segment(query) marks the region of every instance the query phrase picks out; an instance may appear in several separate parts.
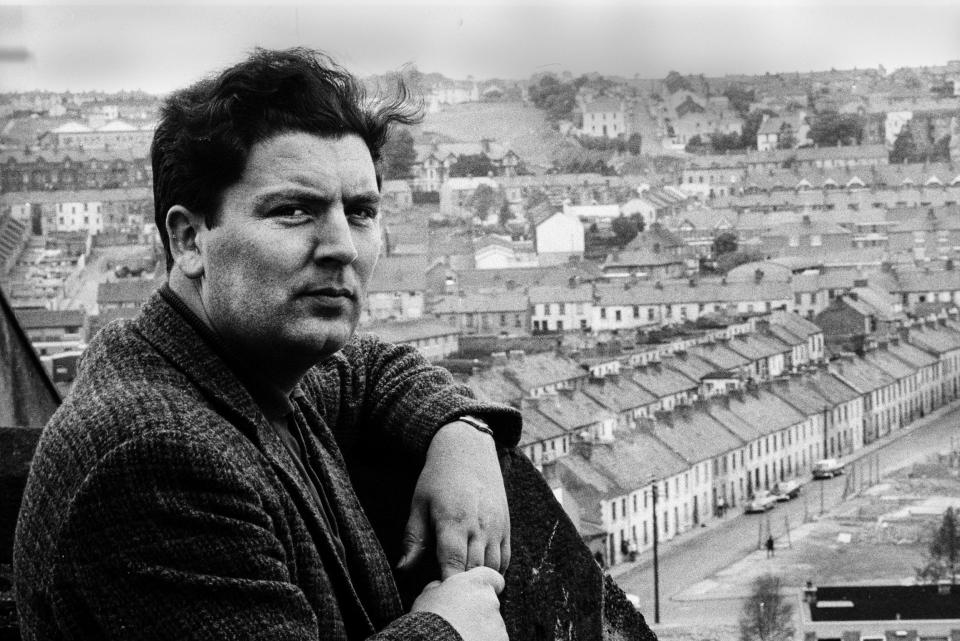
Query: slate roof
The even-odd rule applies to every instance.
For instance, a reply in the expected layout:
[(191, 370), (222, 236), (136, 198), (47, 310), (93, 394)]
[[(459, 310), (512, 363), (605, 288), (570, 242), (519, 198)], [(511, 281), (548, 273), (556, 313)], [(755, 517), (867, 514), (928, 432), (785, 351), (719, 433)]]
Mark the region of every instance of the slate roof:
[(63, 327), (79, 327), (83, 326), (86, 314), (84, 309), (64, 310), (30, 309), (18, 309), (16, 313), (17, 318), (24, 329), (56, 328)]
[(632, 378), (635, 383), (657, 397), (662, 398), (698, 388), (698, 381), (694, 381), (678, 371), (655, 364), (633, 370)]
[(564, 436), (567, 432), (562, 427), (542, 413), (532, 408), (521, 408), (522, 420), (522, 429), (521, 438), (519, 444), (520, 447)]
[(960, 349), (960, 333), (948, 327), (937, 324), (937, 326), (932, 328), (927, 326), (913, 327), (910, 331), (910, 342), (922, 349), (938, 354), (945, 354), (955, 350)]
[(437, 314), (484, 313), (513, 313), (526, 312), (528, 308), (528, 300), (525, 294), (518, 292), (503, 292), (495, 296), (480, 293), (468, 294), (462, 297), (456, 296), (445, 296), (438, 300), (432, 307), (432, 313)]
[(770, 434), (802, 422), (806, 417), (784, 401), (770, 392), (763, 389), (756, 389), (738, 394), (732, 394), (729, 399), (729, 409), (748, 423), (754, 425), (759, 429), (761, 434)]
[(528, 354), (518, 360), (509, 360), (506, 365), (496, 365), (491, 368), (491, 372), (499, 372), (509, 380), (527, 393), (531, 390), (555, 384), (583, 379), (589, 374), (573, 360), (550, 352), (536, 354)]
[(112, 304), (143, 303), (162, 285), (165, 279), (150, 279), (128, 278), (109, 282), (99, 283), (97, 293), (97, 301), (98, 305)]
[(658, 401), (657, 397), (642, 388), (626, 376), (620, 376), (615, 380), (609, 376), (597, 381), (592, 381), (583, 388), (583, 392), (588, 396), (606, 408), (616, 413), (628, 412), (641, 407), (652, 405)]
[(688, 349), (689, 353), (697, 356), (714, 365), (714, 369), (727, 370), (735, 370), (749, 365), (751, 361), (741, 354), (731, 349), (727, 346), (730, 341), (718, 341), (692, 346)]
[(387, 293), (401, 291), (408, 291), (423, 292), (426, 288), (426, 275), (428, 264), (425, 256), (413, 255), (409, 256), (385, 256), (380, 258), (371, 278), (368, 288), (368, 293)]
[(585, 429), (598, 424), (603, 421), (616, 418), (613, 413), (581, 391), (577, 390), (566, 390), (554, 395), (542, 396), (537, 399), (538, 411), (558, 424), (566, 430), (571, 432)]
[(867, 394), (896, 382), (897, 379), (886, 370), (883, 364), (877, 365), (872, 361), (876, 360), (869, 357), (871, 353), (867, 353), (864, 358), (856, 358), (851, 361), (836, 361), (831, 368), (835, 375), (862, 394)]
[(692, 465), (705, 461), (739, 448), (744, 444), (744, 440), (737, 436), (705, 412), (690, 408), (686, 408), (663, 415), (659, 414), (654, 422), (655, 428), (652, 434), (681, 456)]
[(593, 287), (588, 284), (585, 285), (578, 285), (573, 287), (556, 285), (554, 286), (533, 286), (528, 289), (528, 295), (531, 306), (538, 303), (544, 303), (593, 302)]
[(901, 292), (916, 292), (921, 293), (935, 291), (949, 291), (960, 290), (960, 270), (953, 271), (909, 272), (898, 272), (897, 277), (897, 284), (892, 291)]
[[(863, 360), (872, 365), (880, 369), (894, 379), (902, 379), (913, 375), (917, 372), (917, 367), (896, 356), (887, 349), (880, 348), (874, 350), (866, 351), (863, 356)], [(839, 367), (842, 366), (845, 375), (848, 362), (838, 362), (838, 373), (841, 371)]]
[(664, 360), (664, 365), (669, 368), (675, 369), (691, 380), (700, 382), (705, 376), (717, 373), (718, 367), (714, 364), (702, 358), (693, 352), (675, 353), (673, 358)]
[(460, 330), (443, 322), (426, 318), (421, 318), (404, 321), (391, 321), (373, 322), (366, 324), (359, 328), (361, 332), (368, 332), (376, 335), (386, 342), (399, 343), (427, 338), (460, 334)]

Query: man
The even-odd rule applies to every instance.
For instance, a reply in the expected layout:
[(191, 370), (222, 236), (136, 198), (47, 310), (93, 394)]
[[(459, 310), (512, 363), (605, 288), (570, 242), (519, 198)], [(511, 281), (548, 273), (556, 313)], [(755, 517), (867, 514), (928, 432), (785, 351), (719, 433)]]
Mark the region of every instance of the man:
[[(91, 343), (73, 393), (50, 423), (37, 452), (19, 523), (16, 560), (18, 597), (26, 638), (363, 638), (378, 632), (386, 638), (506, 638), (496, 599), (509, 558), (508, 516), (493, 434), (505, 445), (515, 444), (519, 426), (516, 411), (477, 402), (442, 370), (431, 367), (412, 351), (353, 336), (365, 290), (380, 251), (379, 180), (374, 163), (390, 122), (411, 120), (400, 104), (364, 112), (359, 88), (347, 74), (307, 52), (261, 52), (212, 81), (205, 81), (168, 99), (152, 146), (157, 220), (168, 256), (169, 280), (134, 323), (110, 326)], [(388, 563), (353, 492), (343, 458), (373, 440), (389, 441), (397, 456), (418, 457), (424, 461), (409, 527), (406, 565), (418, 560), (427, 541), (435, 540), (443, 581), (427, 586), (405, 616), (391, 582)]]
[[(109, 325), (90, 343), (70, 396), (47, 426), (33, 462), (18, 524), (14, 558), (21, 627), (26, 639), (452, 639), (554, 638), (554, 628), (601, 630), (605, 587), (582, 544), (538, 475), (514, 451), (521, 427), (517, 410), (478, 401), (443, 370), (429, 365), (415, 351), (354, 334), (363, 296), (380, 250), (379, 176), (375, 168), (389, 125), (414, 119), (402, 100), (368, 108), (355, 79), (313, 51), (258, 51), (246, 61), (167, 99), (152, 147), (156, 220), (167, 254), (168, 280), (134, 321)], [(614, 611), (617, 629), (640, 629), (634, 615)], [(501, 593), (507, 568), (514, 588)], [(535, 518), (513, 533), (510, 522)], [(558, 602), (545, 609), (532, 594)], [(544, 627), (537, 607), (551, 617)]]

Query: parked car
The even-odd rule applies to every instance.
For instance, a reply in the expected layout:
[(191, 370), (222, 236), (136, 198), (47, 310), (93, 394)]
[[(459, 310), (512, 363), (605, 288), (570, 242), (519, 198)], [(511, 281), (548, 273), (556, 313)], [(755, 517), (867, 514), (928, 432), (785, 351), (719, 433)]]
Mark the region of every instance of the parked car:
[(812, 475), (814, 479), (823, 479), (832, 478), (843, 473), (844, 469), (844, 465), (839, 459), (833, 458), (829, 458), (816, 461), (812, 468)]
[(777, 501), (786, 501), (798, 497), (802, 488), (802, 483), (798, 480), (788, 480), (777, 483), (773, 491)]
[(749, 501), (745, 503), (745, 512), (750, 513), (765, 512), (775, 507), (777, 499), (773, 494), (765, 490), (757, 490)]

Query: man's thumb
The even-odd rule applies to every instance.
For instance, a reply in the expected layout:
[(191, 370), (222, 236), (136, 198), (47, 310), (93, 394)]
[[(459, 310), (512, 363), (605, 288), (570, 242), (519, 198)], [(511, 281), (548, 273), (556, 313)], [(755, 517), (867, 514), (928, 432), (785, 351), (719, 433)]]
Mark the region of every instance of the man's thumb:
[(397, 564), (397, 569), (407, 569), (415, 565), (422, 557), (423, 553), (426, 549), (426, 538), (429, 531), (429, 525), (427, 511), (422, 502), (414, 502), (411, 508), (411, 512), (407, 522), (403, 538), (401, 558)]

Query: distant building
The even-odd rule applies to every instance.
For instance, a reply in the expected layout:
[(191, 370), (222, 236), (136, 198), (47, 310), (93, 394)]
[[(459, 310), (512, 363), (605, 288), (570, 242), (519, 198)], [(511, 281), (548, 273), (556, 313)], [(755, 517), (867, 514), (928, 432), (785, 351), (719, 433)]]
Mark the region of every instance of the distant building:
[(601, 99), (582, 104), (583, 118), (583, 125), (582, 130), (587, 136), (615, 139), (628, 134), (626, 123), (626, 111), (622, 102), (614, 99)]

